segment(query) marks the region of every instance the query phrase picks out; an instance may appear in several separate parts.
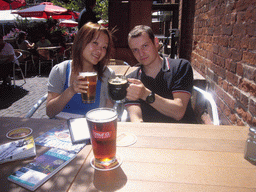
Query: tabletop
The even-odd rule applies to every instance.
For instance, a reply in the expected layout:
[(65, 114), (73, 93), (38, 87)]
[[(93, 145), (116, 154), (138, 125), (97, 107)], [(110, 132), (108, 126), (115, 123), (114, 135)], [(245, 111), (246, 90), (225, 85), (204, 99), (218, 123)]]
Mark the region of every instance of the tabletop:
[(54, 50), (59, 49), (62, 47), (60, 46), (52, 46), (50, 47), (38, 47), (37, 50)]
[[(226, 126), (178, 124), (152, 123), (140, 123), (118, 122), (118, 133), (125, 132), (129, 132), (137, 135), (137, 141), (134, 145), (127, 147), (117, 147), (117, 154), (123, 157), (123, 162), (120, 167), (111, 171), (103, 172), (94, 170), (91, 166), (89, 162), (93, 155), (89, 144), (80, 152), (76, 158), (52, 178), (39, 188), (38, 191), (131, 191), (211, 191), (240, 191), (247, 192), (256, 190), (256, 167), (244, 159), (244, 153), (245, 143), (248, 136), (248, 127), (238, 126)], [(34, 137), (39, 135), (59, 124), (66, 121), (43, 119), (33, 119), (11, 118), (1, 117), (0, 122), (1, 133), (0, 135), (1, 143), (8, 141), (5, 135), (8, 130), (22, 126), (27, 126), (32, 128)], [(5, 191), (14, 191), (23, 189), (17, 185), (7, 181), (7, 178), (12, 172), (30, 161), (19, 161), (0, 165), (1, 174), (0, 185), (4, 187)], [(40, 154), (40, 149), (37, 148), (37, 153)]]

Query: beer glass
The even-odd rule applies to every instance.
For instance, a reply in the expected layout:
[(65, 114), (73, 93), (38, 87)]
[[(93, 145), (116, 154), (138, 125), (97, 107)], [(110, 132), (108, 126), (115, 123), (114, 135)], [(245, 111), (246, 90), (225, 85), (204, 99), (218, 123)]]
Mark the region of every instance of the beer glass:
[(119, 121), (121, 119), (124, 108), (123, 102), (126, 96), (127, 92), (126, 90), (128, 87), (129, 86), (128, 81), (126, 77), (122, 75), (117, 75), (110, 77), (108, 80), (108, 88), (109, 96), (115, 101), (114, 108), (117, 112), (118, 113), (118, 117)]
[(115, 110), (110, 108), (97, 108), (87, 112), (86, 117), (90, 134), (91, 142), (93, 150), (94, 157), (91, 161), (92, 167), (98, 170), (105, 171), (111, 170), (117, 168), (123, 162), (119, 156), (116, 156), (116, 146), (117, 124), (117, 114)]
[(82, 81), (83, 80), (88, 82), (88, 86), (87, 93), (81, 93), (82, 101), (84, 103), (94, 103), (95, 101), (96, 92), (97, 80), (97, 73), (95, 72), (81, 72), (80, 71), (79, 76), (82, 76), (83, 77)]

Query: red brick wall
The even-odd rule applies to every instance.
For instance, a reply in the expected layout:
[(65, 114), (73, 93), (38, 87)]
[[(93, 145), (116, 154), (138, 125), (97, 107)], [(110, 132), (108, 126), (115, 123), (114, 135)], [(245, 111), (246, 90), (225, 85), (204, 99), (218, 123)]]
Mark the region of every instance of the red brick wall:
[[(205, 77), (209, 83), (209, 90), (213, 95), (218, 106), (221, 123), (224, 124), (243, 125), (256, 126), (256, 0), (183, 0), (182, 13), (181, 38), (180, 57), (186, 58), (190, 60), (193, 67)], [(193, 30), (193, 34), (190, 39), (186, 39), (185, 33)], [(192, 42), (192, 50), (190, 47), (186, 50), (185, 42)], [(193, 21), (192, 29), (184, 29), (185, 26), (190, 26)], [(190, 6), (184, 6), (187, 2)], [(185, 18), (187, 14), (189, 18)]]

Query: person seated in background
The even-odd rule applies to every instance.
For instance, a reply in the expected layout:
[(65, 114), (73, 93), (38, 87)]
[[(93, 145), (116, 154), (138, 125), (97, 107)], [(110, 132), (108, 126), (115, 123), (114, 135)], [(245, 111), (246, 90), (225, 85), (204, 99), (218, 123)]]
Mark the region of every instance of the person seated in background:
[(11, 85), (11, 80), (9, 76), (12, 72), (13, 68), (13, 63), (14, 61), (17, 65), (18, 63), (18, 62), (13, 48), (11, 44), (9, 43), (4, 42), (3, 37), (0, 33), (0, 78), (4, 79), (2, 85)]
[[(52, 46), (52, 43), (47, 39), (46, 39), (44, 35), (42, 35), (39, 41), (36, 43), (37, 47), (48, 47)], [(40, 56), (40, 58), (44, 59), (45, 60), (50, 60), (50, 51), (46, 49), (39, 49), (38, 52)]]
[(34, 48), (35, 44), (36, 43), (32, 43), (32, 44), (27, 40), (27, 36), (26, 32), (21, 31), (19, 34), (18, 41), (18, 45), (19, 49), (25, 50), (32, 49)]
[(161, 122), (184, 123), (196, 123), (196, 119), (192, 107), (190, 98), (192, 93), (193, 83), (193, 72), (189, 61), (182, 59), (173, 59), (166, 57), (161, 57), (158, 52), (159, 42), (150, 27), (144, 25), (140, 25), (132, 29), (128, 36), (128, 42), (129, 46), (140, 65), (138, 69), (128, 75), (128, 81), (131, 83), (127, 89), (127, 97), (128, 101), (126, 105), (128, 111), (132, 122)]
[(36, 44), (38, 47), (48, 47), (52, 46), (52, 44), (48, 39), (47, 40), (43, 34), (40, 39)]
[(38, 54), (35, 48), (35, 43), (33, 43), (31, 44), (27, 39), (27, 33), (22, 31), (19, 33), (18, 42), (18, 48), (22, 50), (29, 51), (26, 53), (27, 52), (22, 52), (23, 56), (23, 60), (30, 59), (31, 54), (35, 56), (38, 56)]
[[(114, 71), (106, 66), (108, 64), (113, 48), (112, 33), (100, 25), (89, 22), (82, 27), (78, 32), (75, 38), (73, 45), (72, 60), (66, 60), (54, 66), (50, 72), (48, 86), (48, 94), (46, 106), (46, 113), (51, 119), (61, 112), (65, 112), (84, 115), (89, 110), (99, 107), (113, 107), (113, 103), (108, 95), (108, 78), (114, 74)], [(95, 103), (82, 103), (81, 93), (87, 93), (88, 87), (88, 82), (84, 81), (82, 76), (79, 76), (79, 72), (97, 72), (98, 78), (96, 89)]]

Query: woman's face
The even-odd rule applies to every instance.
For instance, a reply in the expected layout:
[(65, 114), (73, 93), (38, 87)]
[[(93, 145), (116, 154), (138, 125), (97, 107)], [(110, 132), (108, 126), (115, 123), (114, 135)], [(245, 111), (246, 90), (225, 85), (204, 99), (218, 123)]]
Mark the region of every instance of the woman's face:
[(100, 33), (96, 33), (92, 40), (89, 44), (87, 44), (83, 51), (83, 65), (97, 65), (99, 61), (101, 61), (105, 56), (106, 55), (109, 42), (109, 38), (108, 37), (105, 33), (101, 32)]

